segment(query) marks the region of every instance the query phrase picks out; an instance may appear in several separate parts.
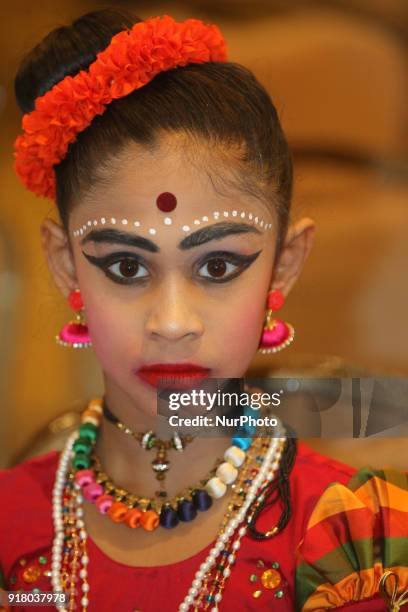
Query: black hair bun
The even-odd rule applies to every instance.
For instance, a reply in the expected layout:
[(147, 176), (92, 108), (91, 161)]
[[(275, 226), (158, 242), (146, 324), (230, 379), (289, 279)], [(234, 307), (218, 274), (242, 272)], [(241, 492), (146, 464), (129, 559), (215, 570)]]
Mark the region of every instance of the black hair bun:
[(30, 112), (34, 109), (35, 99), (45, 93), (66, 76), (73, 76), (83, 69), (87, 68), (96, 58), (97, 54), (108, 46), (113, 36), (124, 29), (129, 28), (142, 20), (130, 11), (108, 8), (90, 12), (77, 19), (69, 26), (60, 26), (51, 31), (47, 36), (23, 57), (15, 77), (14, 88), (17, 103), (24, 114)]

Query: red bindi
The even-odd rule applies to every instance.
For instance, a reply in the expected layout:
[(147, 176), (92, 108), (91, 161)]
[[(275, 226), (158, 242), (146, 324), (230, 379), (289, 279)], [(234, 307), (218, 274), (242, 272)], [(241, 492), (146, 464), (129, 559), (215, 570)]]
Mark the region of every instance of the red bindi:
[(177, 199), (172, 193), (168, 192), (164, 192), (159, 195), (156, 200), (157, 207), (164, 212), (169, 212), (175, 209), (177, 205)]

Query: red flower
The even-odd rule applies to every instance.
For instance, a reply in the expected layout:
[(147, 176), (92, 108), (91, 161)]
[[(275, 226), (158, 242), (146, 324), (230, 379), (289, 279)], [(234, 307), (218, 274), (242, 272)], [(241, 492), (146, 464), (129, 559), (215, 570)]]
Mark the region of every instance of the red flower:
[(22, 117), (23, 134), (17, 137), (14, 144), (14, 169), (24, 185), (37, 195), (55, 199), (55, 175), (54, 166), (64, 158), (69, 146), (76, 138), (77, 134), (87, 128), (95, 116), (104, 112), (106, 107), (113, 99), (122, 97), (141, 87), (161, 72), (191, 63), (226, 60), (226, 44), (217, 26), (205, 24), (197, 19), (188, 19), (180, 24), (168, 15), (148, 19), (116, 34), (106, 49), (99, 53), (87, 71), (81, 70), (75, 77), (67, 76), (35, 101), (35, 109)]

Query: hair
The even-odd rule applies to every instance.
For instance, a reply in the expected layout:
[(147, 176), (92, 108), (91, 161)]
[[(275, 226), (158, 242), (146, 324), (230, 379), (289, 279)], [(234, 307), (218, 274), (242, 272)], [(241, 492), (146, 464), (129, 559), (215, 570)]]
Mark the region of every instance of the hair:
[[(153, 151), (157, 146), (161, 134), (185, 134), (192, 142), (210, 144), (208, 160), (220, 153), (223, 164), (211, 164), (212, 174), (218, 174), (216, 188), (221, 189), (228, 185), (235, 187), (261, 201), (271, 210), (275, 208), (278, 220), (277, 257), (288, 227), (293, 183), (292, 157), (275, 108), (269, 95), (250, 70), (235, 62), (207, 62), (202, 64), (191, 64), (160, 73), (148, 83), (125, 97), (113, 100), (71, 144), (64, 159), (54, 167), (56, 175), (56, 203), (63, 226), (68, 233), (69, 214), (80, 197), (92, 192), (101, 180), (109, 181), (109, 175), (119, 154), (133, 141)], [(21, 59), (14, 83), (16, 100), (23, 114), (34, 110), (36, 98), (43, 95), (67, 75), (73, 76), (90, 65), (95, 60), (98, 53), (106, 48), (115, 34), (141, 21), (133, 12), (123, 9), (108, 8), (88, 13), (73, 21), (72, 25), (57, 27)]]

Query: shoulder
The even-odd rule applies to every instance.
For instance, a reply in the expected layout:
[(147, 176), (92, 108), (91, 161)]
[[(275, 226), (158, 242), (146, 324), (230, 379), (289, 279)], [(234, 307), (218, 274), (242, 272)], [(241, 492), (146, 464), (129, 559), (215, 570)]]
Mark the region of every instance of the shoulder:
[(318, 473), (326, 479), (324, 480), (337, 479), (340, 481), (348, 481), (353, 474), (357, 472), (357, 469), (351, 466), (319, 452), (311, 448), (308, 444), (303, 441), (298, 441), (298, 450), (295, 468), (308, 471), (308, 473)]
[(0, 566), (6, 567), (13, 562), (17, 557), (25, 554), (34, 548), (40, 547), (52, 537), (52, 492), (59, 459), (60, 451), (53, 450), (44, 454), (36, 456), (10, 468), (0, 470), (0, 497), (3, 501), (0, 505), (1, 544), (0, 557)]
[(55, 477), (55, 471), (57, 467), (60, 451), (53, 450), (31, 458), (10, 468), (0, 470), (0, 494), (9, 495), (11, 502), (19, 492), (19, 487), (27, 487), (32, 493), (34, 490), (39, 494), (47, 494), (52, 488)]
[(290, 493), (292, 501), (292, 512), (296, 525), (296, 530), (299, 535), (304, 532), (308, 518), (309, 518), (317, 502), (327, 488), (334, 483), (339, 483), (343, 484), (347, 483), (357, 471), (355, 468), (316, 451), (300, 440), (295, 461), (290, 477)]
[[(277, 536), (278, 540), (284, 540), (286, 545), (290, 546), (293, 550), (297, 545), (305, 532), (310, 517), (318, 501), (328, 487), (334, 483), (347, 483), (356, 471), (354, 468), (317, 452), (302, 441), (297, 441), (297, 451), (293, 467), (290, 473), (289, 478), (290, 519), (284, 530)], [(270, 530), (278, 521), (282, 511), (282, 503), (275, 503), (265, 507), (257, 520), (257, 529), (264, 532)]]

